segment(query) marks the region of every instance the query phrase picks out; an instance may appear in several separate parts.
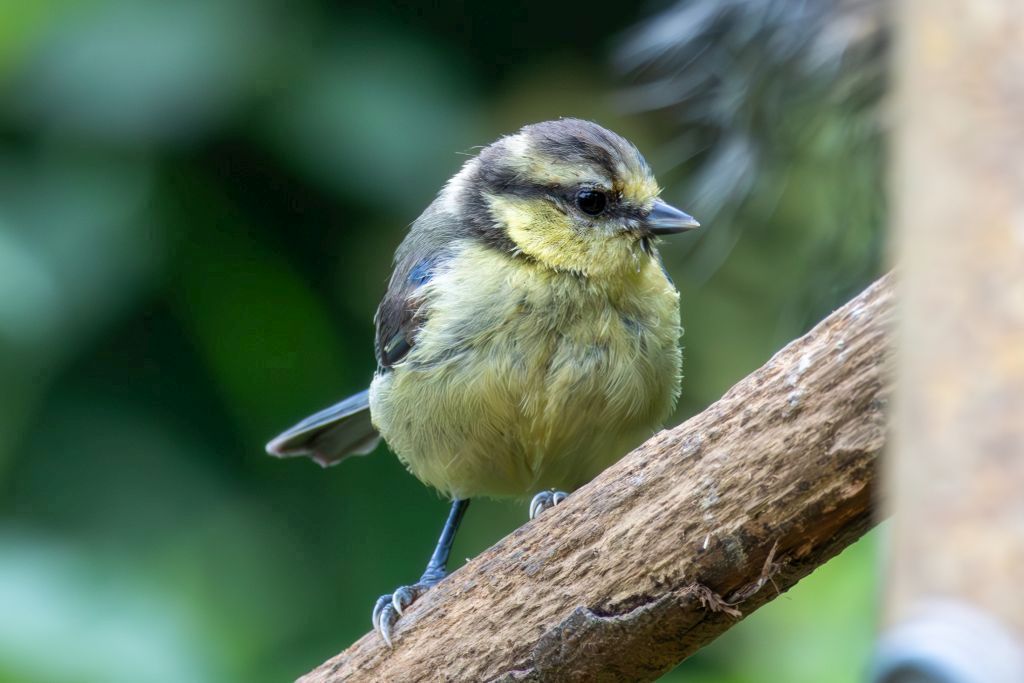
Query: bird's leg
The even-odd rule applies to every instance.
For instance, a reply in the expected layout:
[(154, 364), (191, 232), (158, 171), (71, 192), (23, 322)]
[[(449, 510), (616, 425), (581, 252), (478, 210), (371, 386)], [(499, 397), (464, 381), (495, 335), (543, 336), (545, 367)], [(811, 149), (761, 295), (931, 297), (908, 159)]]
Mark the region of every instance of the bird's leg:
[(550, 491), (543, 491), (535, 495), (530, 504), (529, 511), (529, 519), (533, 520), (542, 512), (555, 506), (565, 500), (568, 494), (562, 491), (548, 490)]
[(470, 501), (466, 499), (457, 499), (452, 502), (450, 511), (434, 551), (420, 580), (415, 584), (398, 588), (391, 594), (382, 595), (375, 604), (372, 615), (372, 621), (374, 628), (381, 636), (387, 645), (391, 646), (391, 633), (394, 625), (405, 610), (431, 587), (441, 581), (447, 574), (446, 568), (454, 538)]

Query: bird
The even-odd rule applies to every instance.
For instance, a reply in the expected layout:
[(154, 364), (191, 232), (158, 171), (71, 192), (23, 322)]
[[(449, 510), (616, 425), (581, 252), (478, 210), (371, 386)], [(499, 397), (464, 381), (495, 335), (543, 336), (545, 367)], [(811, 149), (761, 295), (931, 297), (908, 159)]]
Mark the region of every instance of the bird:
[(674, 408), (680, 392), (682, 356), (679, 294), (656, 249), (659, 238), (700, 227), (694, 217), (666, 203), (650, 167), (633, 143), (592, 121), (564, 118), (529, 125), (496, 140), (464, 163), (410, 228), (396, 252), (393, 271), (375, 317), (375, 354), (378, 366), (369, 388), (301, 421), (268, 443), (266, 452), (277, 457), (308, 456), (324, 467), (373, 451), (381, 437), (414, 476), (453, 501), (438, 542), (419, 581), (377, 598), (371, 624), (390, 648), (397, 620), (414, 601), (445, 577), (452, 543), (471, 498), (529, 498), (531, 518), (554, 506), (660, 428)]

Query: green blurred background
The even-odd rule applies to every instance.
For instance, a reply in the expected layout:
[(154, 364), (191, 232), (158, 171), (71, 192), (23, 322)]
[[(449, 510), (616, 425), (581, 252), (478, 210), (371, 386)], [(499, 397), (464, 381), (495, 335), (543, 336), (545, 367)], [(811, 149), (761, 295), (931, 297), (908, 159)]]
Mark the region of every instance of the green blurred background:
[[(365, 386), (374, 370), (372, 317), (403, 231), (474, 148), (530, 122), (567, 115), (594, 119), (637, 142), (666, 186), (665, 198), (695, 214), (708, 229), (665, 243), (663, 253), (683, 296), (686, 356), (684, 394), (675, 421), (697, 412), (880, 272), (881, 156), (875, 123), (857, 98), (835, 97), (836, 72), (816, 72), (758, 32), (804, 36), (809, 25), (799, 17), (756, 14), (763, 1), (732, 0), (694, 36), (674, 28), (708, 1), (649, 6), (576, 0), (560, 4), (456, 3), (445, 6), (284, 0), (0, 0), (0, 681), (7, 683), (253, 683), (292, 680), (365, 633), (375, 597), (419, 576), (448, 505), (412, 478), (385, 448), (332, 469), (264, 456), (264, 441), (295, 420)], [(853, 682), (862, 674), (874, 622), (875, 543), (868, 537), (663, 679), (706, 683)], [(480, 501), (468, 515), (453, 557), (472, 557), (525, 520), (524, 504)], [(680, 63), (673, 39), (706, 58)], [(696, 90), (678, 80), (697, 72), (706, 78)], [(645, 53), (665, 26), (657, 53)]]

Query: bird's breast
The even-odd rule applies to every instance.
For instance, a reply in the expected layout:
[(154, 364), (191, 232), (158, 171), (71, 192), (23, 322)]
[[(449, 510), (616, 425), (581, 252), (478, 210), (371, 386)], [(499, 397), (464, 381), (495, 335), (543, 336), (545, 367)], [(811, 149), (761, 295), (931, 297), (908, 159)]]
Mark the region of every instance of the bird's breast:
[(393, 449), (419, 478), (451, 495), (528, 495), (543, 487), (572, 488), (584, 482), (645, 438), (670, 413), (678, 393), (680, 367), (678, 294), (652, 258), (621, 283), (594, 283), (575, 275), (543, 269), (470, 243), (435, 277), (424, 291), (425, 321), (406, 361), (375, 380), (372, 401), (374, 422)]

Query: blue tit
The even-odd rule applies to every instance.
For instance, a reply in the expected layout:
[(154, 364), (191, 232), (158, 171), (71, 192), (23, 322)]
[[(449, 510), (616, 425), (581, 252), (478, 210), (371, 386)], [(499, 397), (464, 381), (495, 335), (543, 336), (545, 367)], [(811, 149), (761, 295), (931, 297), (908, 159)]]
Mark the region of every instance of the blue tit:
[(396, 253), (394, 271), (375, 318), (377, 371), (368, 389), (306, 419), (270, 442), (266, 450), (277, 457), (306, 455), (325, 466), (373, 450), (381, 436), (415, 477), (453, 499), (452, 507), (436, 549), (420, 581), (378, 599), (372, 622), (388, 644), (394, 623), (409, 604), (444, 577), (452, 540), (471, 497), (524, 497), (542, 489), (531, 505), (531, 516), (556, 503), (650, 436), (670, 414), (679, 395), (681, 374), (679, 294), (663, 267), (655, 244), (658, 237), (699, 227), (694, 218), (658, 199), (660, 189), (646, 161), (631, 142), (594, 123), (570, 118), (529, 125), (489, 145), (460, 169), (413, 225)]

